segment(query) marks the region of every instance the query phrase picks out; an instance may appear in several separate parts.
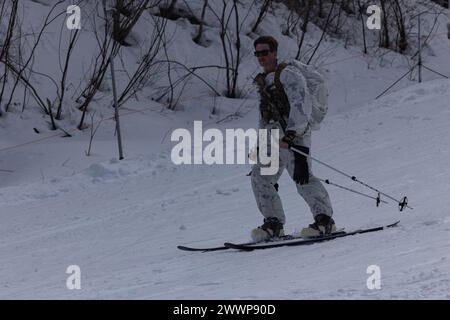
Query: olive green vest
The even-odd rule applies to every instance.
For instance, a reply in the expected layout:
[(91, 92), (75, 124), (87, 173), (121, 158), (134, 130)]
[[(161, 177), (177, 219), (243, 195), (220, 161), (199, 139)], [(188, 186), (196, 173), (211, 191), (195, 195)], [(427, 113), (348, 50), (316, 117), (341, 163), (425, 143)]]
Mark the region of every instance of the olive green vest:
[(271, 86), (267, 86), (265, 80), (268, 73), (259, 73), (255, 78), (253, 82), (257, 84), (259, 91), (261, 100), (260, 101), (260, 109), (261, 117), (265, 123), (269, 123), (272, 120), (276, 122), (279, 122), (284, 132), (286, 129), (290, 111), (290, 106), (289, 101), (284, 89), (283, 85), (280, 80), (280, 74), (287, 65), (288, 64), (282, 63), (277, 66), (274, 77), (274, 84)]

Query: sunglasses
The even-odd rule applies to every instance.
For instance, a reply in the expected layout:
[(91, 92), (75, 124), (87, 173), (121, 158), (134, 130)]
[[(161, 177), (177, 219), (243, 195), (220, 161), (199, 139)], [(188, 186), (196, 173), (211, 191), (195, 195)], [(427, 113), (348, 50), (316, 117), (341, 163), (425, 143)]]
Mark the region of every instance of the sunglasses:
[(255, 57), (259, 57), (266, 56), (272, 51), (269, 50), (263, 50), (259, 51), (255, 51), (254, 53)]

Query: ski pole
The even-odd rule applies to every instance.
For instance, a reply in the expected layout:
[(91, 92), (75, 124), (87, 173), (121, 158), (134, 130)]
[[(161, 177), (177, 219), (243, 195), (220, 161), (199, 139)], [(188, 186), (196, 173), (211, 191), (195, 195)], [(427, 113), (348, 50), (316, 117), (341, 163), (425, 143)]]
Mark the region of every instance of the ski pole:
[(341, 174), (349, 178), (354, 181), (359, 183), (364, 186), (378, 193), (379, 194), (383, 195), (392, 200), (398, 203), (399, 207), (399, 210), (402, 211), (406, 207), (410, 209), (414, 209), (412, 207), (408, 206), (408, 199), (405, 195), (400, 201), (389, 195), (363, 182), (359, 180), (354, 176), (352, 176), (342, 171), (331, 166), (320, 160), (315, 158), (310, 155), (299, 150), (292, 146), (290, 146), (289, 149), (313, 160), (327, 167), (332, 170)]
[(380, 203), (384, 203), (388, 204), (388, 202), (380, 199), (380, 197), (374, 197), (363, 193), (344, 186), (332, 182), (328, 179), (325, 179), (325, 180), (318, 178), (318, 180), (327, 184), (332, 185), (336, 187), (340, 188), (347, 191), (352, 192), (371, 199), (376, 200), (376, 204), (378, 208), (379, 204)]

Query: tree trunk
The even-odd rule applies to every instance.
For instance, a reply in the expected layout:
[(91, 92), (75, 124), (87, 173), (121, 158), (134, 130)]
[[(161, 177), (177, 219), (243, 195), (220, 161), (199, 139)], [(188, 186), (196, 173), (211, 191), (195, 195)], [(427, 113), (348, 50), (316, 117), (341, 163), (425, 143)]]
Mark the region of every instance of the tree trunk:
[(387, 13), (386, 9), (386, 5), (385, 1), (387, 0), (380, 0), (383, 14), (383, 30), (382, 34), (383, 36), (381, 41), (381, 47), (388, 48), (390, 47), (390, 42), (388, 24)]
[(305, 35), (307, 31), (307, 26), (309, 22), (310, 18), (311, 9), (312, 9), (313, 0), (307, 0), (306, 7), (303, 19), (303, 23), (301, 27), (302, 34), (301, 37), (298, 47), (298, 49), (295, 60), (296, 59), (298, 60), (300, 57), (301, 49), (304, 41)]
[(204, 3), (202, 11), (200, 23), (197, 36), (192, 40), (198, 44), (201, 42), (202, 34), (203, 32), (204, 18), (207, 6), (208, 6), (208, 0), (204, 0)]
[(362, 25), (363, 42), (364, 44), (364, 54), (367, 54), (367, 47), (366, 40), (365, 29), (366, 27), (364, 19), (362, 15), (363, 9), (361, 6), (360, 1), (361, 0), (358, 0), (358, 5), (360, 17)]
[(260, 24), (263, 20), (268, 10), (271, 0), (264, 0), (264, 1), (261, 7), (259, 15), (256, 22), (251, 31), (255, 33), (257, 29)]
[(400, 53), (404, 53), (408, 45), (408, 42), (405, 27), (405, 23), (403, 15), (401, 6), (399, 2), (399, 0), (395, 0), (395, 6), (394, 11), (396, 18), (397, 25), (399, 38), (398, 43), (397, 45)]

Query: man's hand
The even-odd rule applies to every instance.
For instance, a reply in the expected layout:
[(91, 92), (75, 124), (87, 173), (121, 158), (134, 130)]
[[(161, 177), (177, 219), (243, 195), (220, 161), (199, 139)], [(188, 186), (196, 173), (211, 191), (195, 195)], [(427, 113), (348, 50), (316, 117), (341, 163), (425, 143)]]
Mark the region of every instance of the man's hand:
[(279, 145), (280, 145), (280, 148), (285, 149), (289, 149), (290, 145), (291, 147), (296, 136), (296, 132), (294, 131), (287, 131), (285, 135), (282, 138)]
[(279, 144), (280, 148), (283, 149), (289, 149), (290, 145), (286, 142), (285, 143), (282, 139)]

